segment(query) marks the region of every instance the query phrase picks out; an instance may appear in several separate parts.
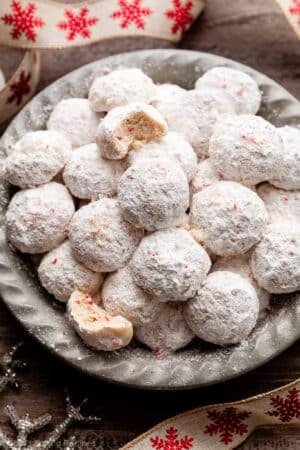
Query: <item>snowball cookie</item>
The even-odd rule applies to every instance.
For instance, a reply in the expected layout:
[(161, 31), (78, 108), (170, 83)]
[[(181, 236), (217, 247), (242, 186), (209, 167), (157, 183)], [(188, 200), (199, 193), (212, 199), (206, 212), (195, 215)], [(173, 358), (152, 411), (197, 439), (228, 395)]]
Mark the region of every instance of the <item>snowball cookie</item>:
[(144, 159), (129, 167), (121, 177), (118, 187), (118, 195), (119, 205), (124, 219), (136, 226), (151, 231), (172, 226), (181, 219), (189, 205), (189, 188), (186, 176), (178, 163), (166, 158), (159, 159)]
[(117, 184), (119, 179), (124, 171), (124, 165), (118, 161), (112, 161), (102, 158), (96, 144), (89, 144), (73, 151), (71, 157), (64, 170), (63, 178), (66, 185), (74, 196), (81, 199), (97, 199), (102, 196), (111, 197), (117, 193)]
[(211, 263), (209, 256), (206, 252), (192, 237), (186, 229), (178, 228), (157, 231), (143, 238), (139, 246), (135, 252), (129, 264), (131, 269), (133, 278), (137, 285), (156, 297), (160, 301), (166, 302), (171, 301), (185, 301), (193, 297), (201, 285), (210, 269)]
[(158, 315), (154, 321), (139, 327), (135, 329), (135, 335), (136, 339), (153, 350), (159, 352), (166, 352), (175, 351), (188, 345), (195, 336), (189, 328), (184, 318), (182, 310), (182, 306), (174, 303), (170, 304), (166, 303), (167, 304), (160, 304), (160, 310)]
[(150, 103), (155, 93), (156, 88), (151, 78), (150, 78), (138, 68), (130, 68), (124, 69), (116, 70), (106, 75), (96, 78), (92, 84), (89, 94), (89, 100), (91, 107), (94, 111), (104, 112), (109, 111), (116, 107), (124, 106), (130, 103), (139, 101), (141, 102)]
[(132, 324), (122, 316), (112, 316), (99, 306), (95, 302), (90, 296), (79, 291), (75, 291), (71, 296), (67, 305), (67, 315), (70, 323), (78, 334), (87, 345), (97, 350), (110, 351), (119, 349), (129, 344), (133, 336), (133, 331)]
[(282, 222), (270, 227), (262, 240), (254, 249), (251, 260), (251, 266), (253, 274), (259, 285), (271, 293), (279, 294), (282, 293), (290, 293), (300, 289), (300, 233), (299, 222), (291, 222)]
[(146, 157), (157, 158), (164, 156), (175, 159), (181, 166), (189, 182), (193, 178), (196, 172), (197, 164), (197, 157), (192, 147), (183, 136), (175, 132), (170, 132), (159, 141), (151, 142), (140, 148), (129, 153), (128, 158), (129, 164), (132, 164)]
[(104, 308), (112, 315), (122, 315), (127, 319), (135, 326), (139, 326), (147, 323), (153, 321), (159, 312), (160, 304), (152, 299), (145, 291), (141, 289), (134, 283), (130, 269), (125, 267), (109, 275), (106, 279), (102, 289), (102, 299)]
[(90, 294), (95, 293), (100, 287), (103, 281), (102, 274), (93, 272), (77, 262), (72, 253), (69, 241), (67, 239), (65, 242), (45, 255), (42, 260), (38, 268), (38, 274), (40, 281), (44, 288), (58, 300), (66, 303), (73, 291), (78, 290)]
[(218, 271), (208, 275), (208, 276), (202, 287), (198, 291), (196, 297), (187, 303), (184, 310), (186, 320), (189, 326), (196, 335), (204, 340), (220, 346), (238, 343), (247, 338), (254, 327), (258, 318), (259, 306), (259, 302), (254, 288), (245, 278), (235, 273), (228, 271)]
[(206, 91), (193, 90), (184, 92), (173, 96), (166, 97), (162, 97), (160, 101), (155, 105), (158, 110), (166, 120), (171, 131), (175, 131), (183, 134), (194, 149), (200, 159), (202, 159), (208, 156), (208, 148), (209, 140), (213, 132), (215, 124), (224, 113), (234, 114), (234, 108), (230, 96), (218, 90), (210, 89)]
[(74, 215), (70, 225), (69, 237), (72, 250), (76, 259), (90, 269), (96, 272), (109, 272), (114, 271), (124, 266), (132, 255), (138, 244), (142, 236), (142, 231), (134, 227), (125, 221), (121, 216), (117, 201), (116, 199), (103, 198), (80, 208)]
[(135, 102), (125, 106), (116, 108), (110, 111), (101, 122), (97, 130), (96, 137), (96, 141), (102, 156), (108, 159), (120, 159), (125, 158), (127, 154), (132, 148), (136, 148), (148, 142), (161, 139), (167, 132), (167, 125), (164, 119), (155, 108), (145, 103)]
[(257, 187), (257, 192), (264, 202), (269, 215), (269, 223), (280, 221), (291, 220), (300, 220), (300, 190), (296, 191), (286, 191), (282, 189), (279, 189), (273, 186), (268, 183), (264, 183)]
[(209, 158), (205, 159), (207, 160), (202, 161), (198, 164), (197, 169), (195, 175), (192, 180), (191, 185), (191, 193), (194, 194), (203, 190), (215, 183), (221, 180), (220, 176), (213, 167)]
[(23, 189), (37, 186), (51, 181), (63, 168), (70, 157), (71, 153), (71, 144), (64, 135), (55, 131), (36, 131), (27, 133), (15, 144), (13, 152), (7, 157), (4, 164), (5, 178), (12, 184), (18, 186)]
[(73, 148), (79, 147), (94, 142), (97, 128), (99, 124), (100, 120), (103, 116), (92, 111), (90, 107), (87, 99), (79, 98), (68, 98), (60, 101), (54, 108), (48, 120), (47, 127), (50, 130), (55, 130), (64, 134), (68, 138), (71, 143)]
[(2, 90), (5, 86), (6, 83), (4, 75), (1, 69), (0, 70), (0, 90)]
[(216, 67), (207, 71), (202, 77), (198, 79), (195, 85), (196, 89), (205, 90), (208, 88), (214, 88), (219, 89), (229, 94), (235, 103), (237, 112), (243, 114), (256, 114), (260, 107), (261, 99), (261, 94), (258, 86), (254, 79), (242, 71), (226, 67)]
[(33, 254), (46, 252), (58, 246), (67, 236), (70, 221), (75, 211), (73, 200), (66, 188), (62, 185), (54, 182), (51, 182), (35, 188), (23, 190), (16, 193), (13, 197), (8, 207), (6, 215), (6, 234), (7, 238), (16, 248), (22, 252)]
[(154, 97), (151, 102), (151, 104), (155, 107), (162, 100), (164, 100), (168, 98), (173, 98), (177, 95), (186, 92), (186, 90), (179, 86), (175, 84), (167, 83), (163, 83), (165, 84), (156, 85), (156, 89)]
[(266, 209), (263, 202), (256, 193), (238, 183), (226, 181), (220, 181), (203, 190), (193, 196), (193, 200), (191, 208), (191, 221), (192, 227), (200, 231), (204, 243), (214, 254), (222, 256), (228, 256), (245, 253), (247, 251), (262, 238), (266, 228), (268, 217)]
[(283, 152), (281, 156), (280, 164), (278, 170), (277, 176), (269, 181), (276, 186), (287, 190), (300, 189), (300, 129), (298, 128), (287, 126), (285, 126), (277, 129), (283, 141)]
[(250, 259), (251, 255), (249, 251), (248, 253), (232, 257), (221, 257), (217, 259), (213, 266), (212, 271), (228, 271), (236, 273), (247, 279), (254, 288), (256, 292), (259, 302), (260, 311), (263, 312), (269, 305), (270, 298), (270, 294), (263, 288), (259, 287), (252, 273), (250, 266)]
[(283, 151), (283, 142), (276, 128), (261, 117), (250, 115), (239, 115), (237, 116), (228, 116), (221, 121), (217, 123), (209, 144), (209, 154), (211, 162), (215, 169), (220, 174), (226, 179), (240, 182), (244, 184), (252, 186), (273, 177), (277, 174), (282, 159)]

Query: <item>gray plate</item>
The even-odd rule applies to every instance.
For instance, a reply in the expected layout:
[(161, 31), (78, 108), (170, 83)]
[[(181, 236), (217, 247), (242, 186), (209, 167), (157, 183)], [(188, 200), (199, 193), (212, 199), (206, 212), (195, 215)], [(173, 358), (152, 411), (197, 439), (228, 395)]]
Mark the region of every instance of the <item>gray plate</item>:
[[(131, 386), (149, 389), (183, 389), (203, 386), (220, 382), (240, 375), (264, 363), (280, 353), (300, 337), (300, 294), (273, 297), (271, 310), (265, 318), (259, 322), (247, 340), (238, 345), (229, 347), (225, 349), (214, 347), (199, 341), (184, 349), (160, 360), (147, 349), (134, 342), (127, 348), (112, 353), (96, 352), (87, 348), (75, 334), (66, 320), (63, 310), (40, 286), (30, 263), (6, 244), (3, 223), (10, 191), (0, 178), (0, 292), (6, 304), (15, 316), (33, 336), (54, 353), (70, 364), (98, 378)], [(176, 83), (186, 88), (192, 88), (196, 79), (204, 72), (213, 66), (222, 65), (239, 68), (250, 74), (258, 82), (263, 93), (263, 103), (260, 114), (276, 125), (293, 124), (300, 126), (300, 103), (284, 89), (269, 78), (247, 67), (227, 59), (204, 53), (173, 50), (151, 50), (118, 55), (110, 57), (83, 67), (58, 80), (35, 97), (18, 115), (12, 122), (0, 142), (0, 157), (2, 161), (12, 144), (26, 132), (44, 128), (48, 117), (54, 105), (60, 100), (67, 97), (86, 96), (90, 85), (95, 76), (102, 73), (103, 68), (140, 67), (157, 82), (169, 82)]]

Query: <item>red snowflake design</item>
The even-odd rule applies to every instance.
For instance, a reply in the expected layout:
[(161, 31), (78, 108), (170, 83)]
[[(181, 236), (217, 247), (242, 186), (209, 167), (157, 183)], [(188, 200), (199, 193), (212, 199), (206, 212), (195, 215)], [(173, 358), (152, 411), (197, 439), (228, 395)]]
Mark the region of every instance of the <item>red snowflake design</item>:
[(193, 447), (193, 438), (186, 436), (184, 438), (178, 439), (178, 430), (172, 426), (171, 428), (167, 429), (165, 435), (165, 440), (157, 436), (150, 438), (152, 448), (159, 450), (188, 450)]
[(121, 19), (120, 26), (122, 28), (127, 28), (132, 23), (139, 29), (145, 29), (145, 21), (143, 16), (149, 16), (154, 12), (149, 8), (140, 6), (143, 0), (132, 0), (130, 3), (129, 0), (119, 0), (119, 5), (120, 9), (114, 12), (111, 16), (114, 19)]
[(292, 388), (292, 389), (288, 391), (286, 398), (279, 395), (270, 398), (270, 404), (274, 409), (266, 412), (267, 415), (279, 418), (280, 422), (287, 422), (291, 421), (291, 419), (300, 417), (300, 394), (299, 396), (300, 391), (296, 388)]
[(40, 28), (45, 25), (44, 21), (39, 17), (35, 16), (36, 9), (36, 5), (33, 3), (29, 3), (26, 7), (22, 8), (21, 2), (18, 0), (13, 0), (11, 3), (12, 14), (4, 14), (1, 18), (5, 25), (12, 26), (10, 34), (13, 39), (17, 40), (24, 34), (29, 41), (35, 41), (37, 36), (35, 28)]
[(82, 7), (77, 15), (73, 10), (66, 9), (64, 13), (66, 20), (58, 23), (57, 26), (60, 30), (68, 31), (66, 38), (71, 41), (75, 39), (77, 35), (79, 35), (84, 38), (90, 38), (91, 32), (89, 28), (93, 26), (100, 20), (96, 17), (88, 17), (89, 11), (88, 7)]
[(25, 71), (22, 71), (17, 81), (13, 83), (9, 86), (10, 90), (13, 94), (8, 98), (7, 103), (11, 103), (15, 102), (18, 107), (22, 102), (23, 98), (23, 97), (28, 95), (30, 93), (31, 89), (29, 83), (29, 82), (31, 78), (31, 74), (30, 73), (26, 74)]
[(300, 24), (300, 0), (294, 0), (292, 1), (292, 5), (289, 9), (290, 13), (298, 16), (298, 21)]
[(181, 0), (172, 0), (173, 5), (174, 9), (167, 10), (165, 13), (166, 17), (174, 22), (174, 23), (171, 29), (172, 33), (175, 34), (179, 31), (185, 32), (187, 28), (193, 21), (193, 17), (191, 13), (191, 9), (193, 6), (193, 1), (188, 1), (184, 4), (181, 3)]
[(221, 411), (213, 410), (207, 412), (207, 416), (213, 423), (205, 426), (204, 433), (211, 436), (215, 435), (220, 434), (220, 442), (226, 445), (230, 444), (233, 440), (234, 435), (242, 435), (248, 432), (248, 426), (244, 422), (252, 413), (245, 411), (240, 411), (233, 407), (228, 407)]

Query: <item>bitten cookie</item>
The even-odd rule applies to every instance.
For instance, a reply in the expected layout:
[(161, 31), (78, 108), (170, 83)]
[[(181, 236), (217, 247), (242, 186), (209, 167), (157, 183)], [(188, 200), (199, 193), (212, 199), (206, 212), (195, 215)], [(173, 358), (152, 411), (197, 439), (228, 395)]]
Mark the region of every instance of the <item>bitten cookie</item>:
[(92, 297), (79, 291), (75, 291), (71, 296), (67, 304), (67, 315), (70, 323), (81, 338), (87, 345), (97, 350), (108, 351), (116, 350), (128, 345), (133, 336), (133, 331), (132, 324), (122, 316), (112, 316), (99, 306), (95, 302)]

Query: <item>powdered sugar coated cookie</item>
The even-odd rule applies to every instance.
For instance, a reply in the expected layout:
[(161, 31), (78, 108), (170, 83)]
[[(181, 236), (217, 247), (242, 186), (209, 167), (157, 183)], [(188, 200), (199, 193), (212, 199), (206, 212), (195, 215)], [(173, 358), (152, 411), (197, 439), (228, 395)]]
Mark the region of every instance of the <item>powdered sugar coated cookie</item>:
[(205, 278), (211, 266), (210, 258), (206, 252), (191, 236), (186, 230), (179, 228), (178, 228), (157, 231), (143, 238), (139, 246), (135, 252), (129, 264), (131, 269), (134, 281), (142, 288), (154, 296), (160, 301), (164, 302), (173, 301), (186, 301), (194, 296)]
[(199, 231), (202, 236), (203, 243), (214, 253), (221, 256), (228, 256), (245, 253), (262, 238), (266, 228), (268, 217), (266, 209), (263, 202), (255, 192), (238, 183), (227, 181), (220, 181), (201, 191), (194, 195), (191, 208), (191, 221), (192, 227)]
[(73, 200), (66, 188), (62, 185), (54, 182), (51, 182), (35, 188), (23, 190), (16, 193), (13, 197), (8, 207), (6, 215), (6, 231), (7, 239), (20, 251), (32, 254), (45, 252), (54, 248), (62, 242), (67, 237), (69, 224), (75, 210)]
[(210, 274), (198, 292), (195, 298), (189, 301), (184, 307), (185, 318), (192, 331), (199, 337), (204, 340), (221, 346), (238, 343), (247, 338), (254, 327), (258, 318), (259, 304), (255, 290), (251, 284), (243, 277), (235, 273), (228, 271), (219, 271)]
[(88, 100), (81, 98), (69, 98), (60, 101), (54, 108), (48, 120), (47, 127), (50, 130), (54, 130), (63, 133), (71, 143), (73, 148), (80, 147), (87, 144), (95, 142), (96, 131), (100, 121), (103, 116), (102, 114), (98, 114), (91, 110)]
[(266, 208), (268, 212), (269, 218), (269, 223), (270, 223), (288, 220), (300, 220), (300, 190), (288, 191), (274, 187), (268, 183), (263, 183), (256, 189), (258, 194), (264, 202)]
[(90, 270), (78, 262), (73, 256), (69, 241), (67, 240), (62, 244), (45, 255), (42, 260), (38, 268), (38, 276), (44, 288), (58, 300), (62, 302), (67, 302), (74, 290), (79, 290), (88, 294), (94, 294), (100, 287), (103, 281), (103, 277), (100, 273), (96, 273)]
[(69, 237), (72, 250), (75, 258), (91, 270), (98, 272), (109, 272), (114, 271), (124, 266), (132, 255), (138, 244), (143, 234), (141, 230), (136, 228), (124, 220), (121, 215), (116, 199), (103, 198), (103, 199), (93, 202), (81, 208), (75, 213), (70, 225)]
[(52, 180), (63, 168), (71, 155), (71, 144), (63, 134), (55, 131), (37, 131), (26, 133), (15, 145), (13, 151), (5, 160), (5, 177), (10, 183), (24, 189), (38, 186)]
[(113, 197), (117, 192), (117, 184), (124, 170), (124, 165), (118, 161), (107, 160), (101, 157), (99, 150), (96, 144), (89, 144), (73, 151), (72, 155), (65, 168), (63, 174), (63, 178), (66, 185), (74, 196), (83, 199), (97, 199), (102, 196)]
[(215, 183), (221, 180), (220, 176), (213, 167), (209, 158), (199, 162), (194, 178), (193, 178), (191, 184), (191, 193), (194, 194), (203, 190)]
[(118, 200), (123, 217), (132, 224), (150, 231), (175, 225), (181, 218), (187, 209), (189, 202), (189, 186), (185, 175), (178, 163), (165, 158), (159, 159), (144, 159), (129, 167), (121, 177), (118, 188)]

